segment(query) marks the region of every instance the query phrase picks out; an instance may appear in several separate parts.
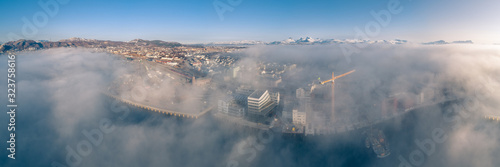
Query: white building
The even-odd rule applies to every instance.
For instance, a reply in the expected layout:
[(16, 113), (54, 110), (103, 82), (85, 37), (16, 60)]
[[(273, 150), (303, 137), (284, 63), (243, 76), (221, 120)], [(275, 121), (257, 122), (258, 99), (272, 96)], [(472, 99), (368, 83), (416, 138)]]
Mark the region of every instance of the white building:
[(233, 78), (237, 78), (239, 75), (240, 69), (239, 65), (238, 67), (233, 68), (232, 72), (232, 76)]
[(302, 127), (306, 125), (306, 111), (302, 111), (297, 109), (293, 109), (293, 124), (299, 127)]
[(162, 57), (161, 60), (173, 61), (172, 60), (174, 59), (171, 57)]
[(242, 106), (236, 103), (235, 99), (231, 97), (228, 97), (228, 98), (221, 100), (218, 101), (218, 109), (219, 113), (221, 113), (232, 116), (237, 117), (244, 117), (245, 115), (245, 108)]
[(171, 66), (175, 66), (179, 64), (180, 63), (174, 62), (167, 62), (166, 64)]
[(311, 100), (310, 93), (301, 88), (300, 88), (296, 90), (296, 97), (298, 101), (298, 105), (294, 107), (292, 115), (294, 125), (299, 127), (303, 127), (307, 125), (308, 115), (310, 115), (311, 111)]
[[(260, 121), (261, 121), (267, 117), (271, 112), (277, 105), (277, 104), (272, 98), (268, 91), (269, 90), (255, 90), (253, 93), (248, 96), (248, 115), (251, 120)], [(276, 99), (279, 100), (279, 97)]]

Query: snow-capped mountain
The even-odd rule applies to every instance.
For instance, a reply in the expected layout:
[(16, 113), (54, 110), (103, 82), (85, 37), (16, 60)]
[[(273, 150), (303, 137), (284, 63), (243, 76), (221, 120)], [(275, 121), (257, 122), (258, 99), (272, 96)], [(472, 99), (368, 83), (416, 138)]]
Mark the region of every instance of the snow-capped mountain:
[[(396, 44), (394, 45), (401, 44), (406, 44), (410, 43), (409, 41), (400, 39), (388, 40), (376, 40), (354, 39), (324, 39), (308, 37), (302, 37), (298, 39), (294, 39), (290, 37), (290, 38), (284, 40), (278, 41), (269, 42), (257, 41), (247, 40), (237, 41), (221, 42), (217, 42), (205, 43), (205, 45), (304, 45), (327, 44)], [(472, 44), (474, 43), (470, 40), (447, 42), (443, 40), (437, 41), (424, 43), (420, 43), (427, 45), (450, 44)]]
[(94, 39), (88, 39), (76, 37), (71, 37), (73, 38), (59, 40), (59, 42), (95, 42), (98, 40)]
[(314, 44), (344, 44), (346, 43), (351, 44), (362, 43), (373, 44), (377, 43), (394, 44), (404, 44), (409, 42), (406, 40), (394, 39), (396, 40), (378, 40), (374, 41), (370, 40), (350, 39), (324, 39), (307, 37), (305, 38), (302, 37), (297, 40), (294, 40), (291, 38), (281, 41), (276, 41), (268, 43), (268, 45), (278, 45), (303, 44), (307, 45)]
[(428, 45), (436, 45), (451, 44), (472, 44), (474, 43), (470, 40), (459, 41), (447, 42), (443, 40), (440, 40), (436, 41), (423, 43), (421, 44)]
[(235, 41), (219, 42), (215, 42), (205, 43), (205, 45), (260, 45), (265, 44), (267, 43), (262, 41), (248, 40), (243, 40), (241, 41)]

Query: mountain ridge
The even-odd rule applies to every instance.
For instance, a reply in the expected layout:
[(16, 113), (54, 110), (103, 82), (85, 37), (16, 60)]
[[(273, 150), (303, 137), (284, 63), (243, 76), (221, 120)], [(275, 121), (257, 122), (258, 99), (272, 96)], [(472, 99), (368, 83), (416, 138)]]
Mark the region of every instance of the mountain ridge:
[(158, 47), (175, 47), (184, 46), (183, 44), (176, 42), (169, 42), (158, 40), (150, 40), (136, 39), (128, 42), (104, 40), (90, 39), (79, 38), (73, 37), (74, 38), (65, 39), (57, 41), (49, 41), (41, 40), (39, 41), (22, 39), (15, 41), (11, 41), (4, 43), (0, 45), (0, 53), (11, 52), (13, 51), (34, 50), (51, 48), (64, 47), (80, 47), (99, 48), (103, 48), (111, 46), (121, 46), (125, 45), (130, 46), (135, 46)]

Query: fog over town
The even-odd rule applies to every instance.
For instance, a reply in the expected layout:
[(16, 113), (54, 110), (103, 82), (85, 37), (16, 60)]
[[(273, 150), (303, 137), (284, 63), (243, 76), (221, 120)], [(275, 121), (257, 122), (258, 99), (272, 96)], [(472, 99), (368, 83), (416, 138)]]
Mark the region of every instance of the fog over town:
[[(461, 44), (437, 45), (405, 44), (401, 45), (383, 44), (369, 45), (360, 52), (346, 57), (342, 51), (342, 44), (327, 45), (257, 45), (219, 56), (232, 57), (237, 60), (231, 67), (216, 69), (193, 81), (181, 81), (162, 66), (151, 65), (152, 61), (144, 60), (127, 60), (122, 56), (80, 48), (57, 48), (16, 54), (18, 99), (16, 161), (0, 160), (0, 166), (399, 166), (494, 166), (500, 162), (496, 157), (499, 153), (500, 131), (497, 120), (490, 120), (487, 116), (497, 115), (500, 102), (498, 91), (500, 87), (500, 47), (493, 45), (475, 45)], [(297, 94), (301, 88), (311, 93), (313, 104), (324, 105), (329, 112), (329, 97), (325, 95), (325, 101), (314, 103), (315, 91), (324, 89), (329, 93), (328, 85), (324, 86), (318, 83), (331, 78), (330, 72), (340, 75), (352, 70), (356, 71), (336, 81), (335, 90), (335, 126), (345, 128), (323, 133), (319, 125), (310, 133), (294, 121), (286, 122), (287, 118), (289, 101), (300, 101)], [(279, 92), (282, 111), (272, 114), (270, 122), (255, 123), (256, 128), (235, 123), (225, 117), (237, 117), (221, 113), (219, 107), (221, 100), (231, 97), (244, 88), (274, 92)], [(377, 152), (365, 147), (365, 140), (371, 129), (381, 130), (385, 135), (384, 139), (390, 146), (390, 155), (384, 158), (377, 158)], [(405, 109), (406, 102), (401, 102), (402, 110), (393, 110), (392, 98), (403, 93), (407, 97), (415, 98), (415, 108)], [(268, 69), (284, 65), (284, 73), (273, 73), (280, 81), (270, 80), (263, 65)], [(259, 130), (261, 126), (275, 125), (277, 119), (282, 126), (280, 130)], [(317, 111), (310, 111), (306, 123), (323, 120), (314, 118)], [(300, 133), (285, 130), (288, 123), (293, 128), (302, 129)], [(212, 79), (201, 86), (204, 77)], [(388, 99), (384, 110), (382, 99)], [(234, 67), (241, 68), (234, 76)], [(300, 109), (301, 102), (292, 102)], [(137, 107), (135, 103), (151, 107)], [(2, 61), (7, 61), (7, 56), (1, 56)], [(1, 101), (7, 101), (6, 96), (2, 96)], [(8, 118), (1, 121), (7, 125)], [(2, 82), (7, 83), (6, 78), (2, 77)], [(8, 67), (2, 62), (2, 69)], [(427, 92), (433, 92), (430, 98)], [(8, 134), (2, 130), (2, 136)]]

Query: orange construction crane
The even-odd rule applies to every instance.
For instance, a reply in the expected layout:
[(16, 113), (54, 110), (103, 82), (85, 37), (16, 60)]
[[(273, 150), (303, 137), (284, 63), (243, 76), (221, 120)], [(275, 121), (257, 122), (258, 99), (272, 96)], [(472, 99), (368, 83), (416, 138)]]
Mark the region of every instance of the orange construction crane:
[(332, 79), (331, 79), (321, 82), (321, 84), (324, 84), (330, 82), (334, 83), (334, 80), (345, 76), (354, 72), (355, 72), (355, 70), (351, 70), (353, 71), (350, 71), (341, 75), (335, 77), (334, 74), (334, 72), (332, 72)]
[(332, 83), (331, 94), (331, 116), (330, 121), (333, 122), (335, 118), (335, 113), (334, 106), (335, 108), (334, 93), (335, 79), (337, 79), (345, 76), (354, 72), (356, 71), (354, 70), (348, 72), (338, 76), (334, 76), (334, 72), (332, 72), (332, 79), (331, 79), (321, 82), (321, 84), (324, 84), (330, 82)]

